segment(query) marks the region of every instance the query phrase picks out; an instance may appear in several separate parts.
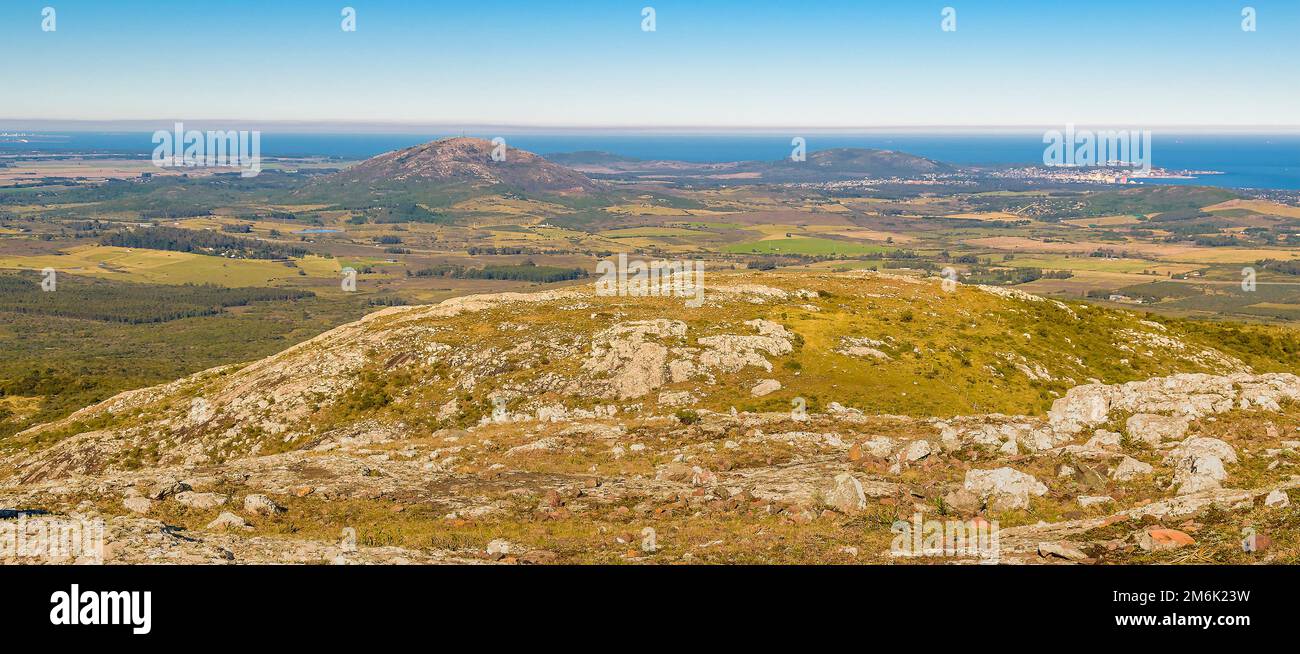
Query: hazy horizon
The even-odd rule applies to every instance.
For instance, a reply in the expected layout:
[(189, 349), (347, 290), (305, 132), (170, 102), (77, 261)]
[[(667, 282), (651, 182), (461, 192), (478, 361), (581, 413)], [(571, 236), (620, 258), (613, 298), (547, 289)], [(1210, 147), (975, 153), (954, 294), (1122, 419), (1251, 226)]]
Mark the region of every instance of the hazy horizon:
[[(797, 7), (768, 2), (483, 2), (470, 7), (354, 1), (356, 31), (343, 30), (340, 3), (326, 5), (292, 0), (272, 4), (233, 0), (216, 7), (141, 0), (109, 4), (72, 0), (57, 3), (55, 31), (42, 31), (44, 2), (21, 0), (0, 6), (0, 52), (31, 63), (2, 73), (9, 92), (0, 109), (6, 120), (189, 120), (475, 126), (510, 126), (528, 129), (831, 129), (1056, 126), (1294, 126), (1300, 88), (1284, 81), (1300, 76), (1300, 43), (1291, 37), (1300, 26), (1300, 5), (1264, 0), (1250, 4), (1257, 11), (1255, 32), (1243, 29), (1242, 7), (1157, 2), (1136, 6), (1112, 0), (1093, 2), (1087, 10), (1023, 1), (953, 3), (953, 32), (942, 29), (944, 4), (827, 2)], [(654, 9), (654, 31), (643, 30), (645, 4)]]
[[(55, 120), (0, 117), (0, 130), (83, 132), (129, 131), (150, 132), (171, 127), (178, 121), (192, 127), (210, 126), (228, 128), (259, 127), (285, 133), (324, 134), (375, 134), (416, 135), (436, 131), (464, 131), (499, 130), (503, 133), (572, 133), (617, 135), (652, 134), (672, 135), (685, 134), (710, 135), (785, 135), (794, 133), (850, 135), (855, 134), (1033, 134), (1045, 129), (1059, 129), (1069, 124), (977, 125), (944, 124), (928, 125), (897, 125), (829, 126), (783, 125), (736, 127), (716, 125), (678, 125), (670, 126), (640, 125), (603, 126), (589, 125), (552, 125), (513, 123), (440, 123), (352, 121), (315, 121), (197, 118), (167, 118), (102, 121), (94, 120)], [(1182, 124), (1152, 125), (1080, 123), (1074, 125), (1081, 129), (1146, 129), (1176, 135), (1204, 135), (1246, 133), (1268, 135), (1300, 132), (1300, 124), (1256, 125), (1204, 125)]]

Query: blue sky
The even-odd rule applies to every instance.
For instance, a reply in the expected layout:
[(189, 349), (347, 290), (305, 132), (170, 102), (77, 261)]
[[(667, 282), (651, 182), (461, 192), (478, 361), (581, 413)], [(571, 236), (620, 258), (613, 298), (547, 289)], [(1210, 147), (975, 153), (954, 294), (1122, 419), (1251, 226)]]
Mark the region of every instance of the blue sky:
[[(1263, 0), (1039, 1), (910, 0), (856, 1), (607, 0), (442, 2), (410, 0), (214, 0), (206, 2), (131, 0), (6, 0), (0, 4), (0, 119), (189, 119), (342, 121), (526, 126), (815, 127), (1047, 125), (1300, 125), (1300, 2)], [(1248, 5), (1257, 9), (1258, 32), (1242, 32), (1240, 10)], [(350, 5), (357, 10), (358, 31), (342, 32), (340, 9)], [(41, 32), (41, 10), (48, 5), (57, 10), (57, 32)], [(947, 5), (957, 10), (957, 32), (940, 31), (941, 11)], [(657, 30), (641, 31), (641, 7), (656, 8)]]

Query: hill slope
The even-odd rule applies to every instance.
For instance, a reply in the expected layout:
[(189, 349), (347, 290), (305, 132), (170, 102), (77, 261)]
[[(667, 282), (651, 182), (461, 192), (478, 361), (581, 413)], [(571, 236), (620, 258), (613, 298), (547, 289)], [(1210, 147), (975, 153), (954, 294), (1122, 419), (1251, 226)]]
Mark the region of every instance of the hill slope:
[(342, 198), (420, 198), (480, 192), (508, 192), (549, 195), (581, 195), (599, 191), (600, 185), (581, 173), (550, 161), (524, 150), (506, 147), (504, 161), (492, 161), (493, 143), (482, 139), (459, 137), (443, 139), (376, 156), (343, 170), (314, 181), (298, 193), (303, 196), (322, 196)]
[[(1259, 334), (1226, 338), (1175, 322), (1150, 322), (1130, 313), (1051, 301), (1003, 289), (964, 287), (945, 293), (936, 281), (872, 274), (710, 274), (703, 307), (687, 308), (679, 298), (596, 296), (588, 286), (542, 293), (463, 297), (432, 306), (387, 308), (261, 361), (211, 370), (167, 385), (134, 391), (6, 440), (0, 456), (0, 506), (98, 512), (115, 518), (128, 539), (155, 524), (135, 512), (201, 532), (224, 510), (240, 511), (237, 497), (267, 495), (289, 511), (261, 513), (256, 497), (242, 513), (258, 535), (328, 540), (355, 526), (370, 545), (409, 548), (389, 558), (479, 556), (489, 540), (505, 538), (534, 561), (640, 560), (834, 561), (839, 543), (875, 553), (888, 546), (891, 517), (944, 506), (949, 515), (986, 514), (1007, 526), (1007, 556), (1030, 556), (1047, 528), (1078, 534), (1111, 526), (1112, 504), (1080, 510), (1075, 497), (1097, 495), (1163, 518), (1236, 503), (1300, 481), (1247, 455), (1277, 450), (1299, 422), (1300, 378), (1261, 372), (1296, 368), (1267, 354)], [(1211, 479), (1176, 455), (1189, 433), (1224, 441), (1234, 456), (1213, 448), (1225, 475)], [(978, 471), (1009, 467), (1034, 476), (1045, 491), (1022, 499), (1012, 490), (982, 490)], [(621, 532), (657, 528), (662, 552), (644, 551)], [(237, 547), (236, 556), (270, 556), (261, 540)], [(1136, 463), (1153, 466), (1147, 477), (1123, 477)], [(1182, 417), (1177, 430), (1158, 419), (1171, 412)], [(695, 548), (713, 540), (726, 544), (706, 553)], [(1092, 435), (1099, 428), (1121, 430), (1112, 438)], [(128, 561), (156, 549), (124, 552)], [(878, 528), (862, 529), (864, 511)], [(1285, 351), (1300, 352), (1293, 333)], [(1137, 425), (1131, 414), (1156, 415)]]

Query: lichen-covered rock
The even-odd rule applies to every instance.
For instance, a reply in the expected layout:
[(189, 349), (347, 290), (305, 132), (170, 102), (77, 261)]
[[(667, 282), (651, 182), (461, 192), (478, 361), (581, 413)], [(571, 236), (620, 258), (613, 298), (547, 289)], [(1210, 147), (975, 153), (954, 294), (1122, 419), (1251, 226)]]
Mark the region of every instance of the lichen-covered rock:
[(1026, 509), (1030, 506), (1030, 496), (1041, 496), (1047, 493), (1048, 488), (1033, 476), (1008, 467), (989, 470), (967, 470), (963, 488), (988, 501), (992, 509), (996, 503), (998, 510)]
[(1153, 467), (1149, 464), (1140, 461), (1131, 457), (1125, 456), (1122, 460), (1111, 473), (1111, 478), (1117, 481), (1130, 481), (1153, 473)]
[(753, 397), (762, 397), (781, 389), (782, 385), (778, 380), (772, 379), (766, 379), (761, 381), (752, 388), (750, 392)]
[(228, 512), (222, 512), (218, 517), (206, 525), (205, 529), (212, 531), (247, 530), (251, 530), (245, 519), (235, 514)]
[(1225, 464), (1236, 463), (1238, 459), (1235, 450), (1227, 443), (1219, 439), (1202, 437), (1193, 437), (1184, 441), (1166, 455), (1165, 461), (1174, 468), (1174, 481), (1180, 494), (1187, 494), (1218, 489), (1228, 477)]
[(274, 515), (286, 512), (286, 509), (275, 502), (265, 495), (259, 494), (253, 494), (245, 497), (243, 506), (245, 512), (253, 515), (266, 516)]
[(862, 483), (851, 474), (843, 473), (835, 477), (833, 486), (826, 494), (825, 500), (827, 504), (845, 513), (852, 513), (860, 511), (866, 508), (866, 498)]
[(125, 508), (134, 513), (143, 515), (149, 513), (152, 509), (155, 502), (147, 497), (134, 496), (125, 498), (122, 503)]
[(1153, 447), (1159, 446), (1162, 442), (1181, 440), (1185, 435), (1189, 426), (1189, 419), (1184, 416), (1164, 416), (1156, 414), (1136, 414), (1128, 418), (1125, 425), (1126, 431), (1131, 438), (1142, 441)]
[(204, 510), (211, 509), (224, 504), (229, 500), (228, 496), (215, 493), (202, 493), (191, 491), (182, 491), (174, 496), (175, 501), (185, 506), (196, 509)]

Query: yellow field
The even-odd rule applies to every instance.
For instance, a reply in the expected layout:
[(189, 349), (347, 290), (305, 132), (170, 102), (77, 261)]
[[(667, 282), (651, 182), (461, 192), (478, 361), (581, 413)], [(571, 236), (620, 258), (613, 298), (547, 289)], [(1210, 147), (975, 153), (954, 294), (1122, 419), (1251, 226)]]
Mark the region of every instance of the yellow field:
[(1080, 227), (1087, 227), (1091, 225), (1095, 225), (1104, 227), (1134, 224), (1140, 222), (1135, 216), (1129, 215), (1115, 215), (1111, 216), (1105, 216), (1073, 219), (1061, 221), (1062, 223)]
[(609, 238), (648, 237), (667, 237), (678, 236), (689, 237), (698, 236), (700, 231), (675, 227), (635, 227), (602, 231), (599, 235)]
[(1300, 252), (1284, 249), (1215, 247), (1200, 247), (1177, 244), (1129, 242), (1121, 243), (1111, 243), (1099, 241), (1057, 242), (1046, 242), (1025, 237), (1008, 236), (969, 239), (964, 242), (968, 244), (1000, 250), (1035, 253), (1086, 254), (1099, 249), (1111, 249), (1162, 261), (1209, 264), (1220, 263), (1250, 263), (1260, 259), (1271, 258), (1286, 260), (1300, 258)]
[(1293, 218), (1300, 218), (1300, 207), (1291, 206), (1263, 200), (1254, 200), (1234, 199), (1203, 208), (1207, 211), (1215, 211), (1237, 209), (1244, 209), (1260, 213)]
[(1274, 259), (1287, 260), (1300, 258), (1300, 252), (1293, 250), (1257, 248), (1238, 248), (1226, 247), (1218, 248), (1196, 247), (1189, 247), (1159, 258), (1171, 261), (1183, 261), (1187, 262), (1236, 264), (1252, 263), (1261, 259)]
[(1128, 273), (1085, 270), (1074, 271), (1074, 276), (1068, 279), (1041, 279), (1015, 287), (1031, 293), (1042, 294), (1063, 293), (1071, 295), (1082, 295), (1089, 290), (1117, 288), (1167, 279), (1163, 277)]
[(1265, 302), (1248, 305), (1252, 308), (1280, 310), (1300, 310), (1300, 304), (1299, 304)]
[(290, 268), (281, 263), (262, 260), (232, 259), (187, 253), (90, 245), (65, 249), (62, 255), (15, 256), (0, 256), (0, 268), (38, 271), (48, 267), (71, 274), (97, 276), (125, 281), (168, 284), (209, 283), (232, 287), (267, 285), (274, 281), (301, 279), (297, 269), (305, 270), (307, 277), (339, 277), (341, 267), (338, 261), (310, 255), (297, 261), (298, 268)]
[(900, 233), (863, 229), (853, 230), (831, 232), (837, 235), (849, 238), (861, 239), (882, 242), (882, 243), (892, 238), (894, 243), (908, 243), (917, 240), (916, 237)]
[(1060, 255), (1021, 255), (1012, 260), (1000, 263), (1021, 267), (1040, 268), (1048, 270), (1088, 271), (1110, 273), (1140, 273), (1144, 271), (1153, 271), (1165, 277), (1169, 275), (1186, 273), (1205, 266), (1189, 263), (1172, 263), (1130, 258), (1115, 259), (1083, 256), (1068, 257)]
[[(263, 236), (267, 235), (274, 229), (286, 234), (301, 229), (313, 227), (310, 225), (297, 225), (289, 223), (270, 221), (252, 221), (222, 216), (207, 216), (173, 221), (168, 224), (196, 230), (208, 229), (215, 231), (220, 231), (222, 225), (245, 224), (251, 225), (253, 232)], [(240, 233), (235, 233), (231, 236), (240, 237)]]
[(511, 199), (500, 196), (495, 195), (478, 197), (455, 204), (452, 208), (458, 211), (488, 212), (514, 216), (520, 215), (533, 216), (539, 216), (557, 213), (564, 209), (558, 205), (535, 200)]
[(774, 240), (783, 240), (787, 238), (787, 234), (791, 234), (796, 238), (804, 234), (804, 229), (791, 225), (763, 225), (757, 227), (757, 231), (763, 232), (763, 236), (759, 240), (763, 241)]
[(943, 218), (960, 219), (965, 219), (985, 221), (1011, 221), (1024, 219), (1024, 217), (1007, 212), (978, 212), (976, 213), (960, 213), (944, 215)]
[(648, 204), (625, 204), (606, 207), (606, 211), (612, 213), (628, 215), (684, 216), (692, 215), (685, 209)]
[(95, 180), (137, 178), (143, 173), (147, 172), (162, 175), (177, 175), (180, 171), (157, 168), (150, 160), (128, 159), (61, 159), (46, 161), (16, 161), (12, 167), (0, 169), (0, 186), (29, 181), (43, 177), (82, 177)]

